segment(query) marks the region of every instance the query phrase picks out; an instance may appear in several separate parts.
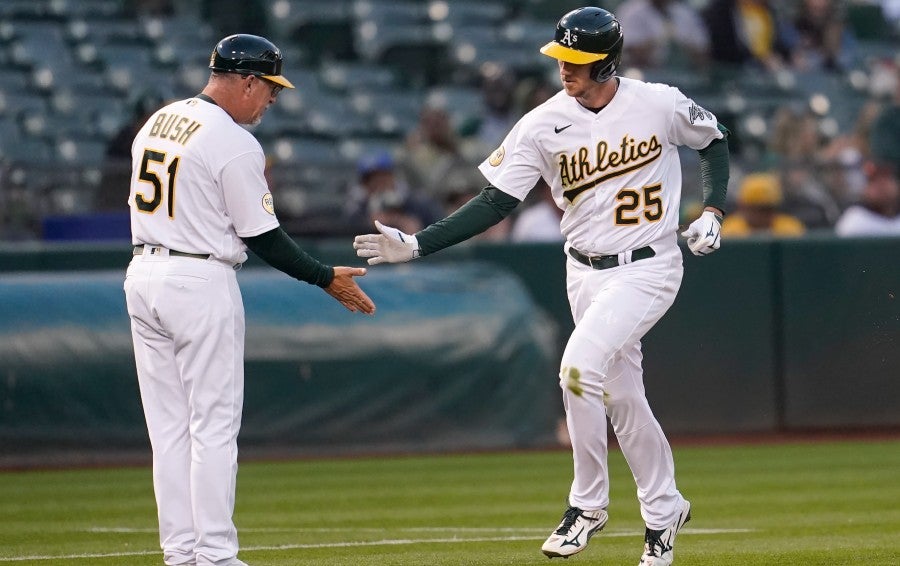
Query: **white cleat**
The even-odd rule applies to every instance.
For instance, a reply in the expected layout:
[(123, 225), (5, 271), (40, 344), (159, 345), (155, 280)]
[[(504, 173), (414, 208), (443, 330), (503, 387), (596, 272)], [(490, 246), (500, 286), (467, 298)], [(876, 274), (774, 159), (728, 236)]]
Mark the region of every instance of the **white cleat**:
[(576, 507), (569, 506), (565, 512), (559, 526), (542, 545), (542, 552), (549, 558), (559, 557), (566, 558), (584, 550), (591, 537), (596, 533), (603, 529), (608, 519), (608, 515), (605, 510), (591, 511), (583, 511)]
[(669, 527), (660, 530), (646, 529), (644, 551), (638, 566), (671, 566), (674, 561), (674, 544), (676, 535), (684, 525), (691, 517), (689, 501), (685, 500), (684, 507), (678, 517)]

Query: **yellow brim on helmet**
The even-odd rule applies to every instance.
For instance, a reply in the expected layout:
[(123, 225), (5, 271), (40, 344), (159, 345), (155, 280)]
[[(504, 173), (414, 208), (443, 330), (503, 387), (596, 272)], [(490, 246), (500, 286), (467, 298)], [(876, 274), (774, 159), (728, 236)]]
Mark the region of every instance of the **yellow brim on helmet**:
[(586, 64), (591, 63), (605, 59), (608, 54), (604, 53), (592, 53), (569, 48), (562, 45), (555, 41), (551, 41), (539, 49), (541, 53), (553, 58), (566, 62), (576, 64)]
[(261, 78), (263, 78), (274, 83), (286, 88), (295, 89), (294, 85), (286, 78), (280, 75), (261, 75)]

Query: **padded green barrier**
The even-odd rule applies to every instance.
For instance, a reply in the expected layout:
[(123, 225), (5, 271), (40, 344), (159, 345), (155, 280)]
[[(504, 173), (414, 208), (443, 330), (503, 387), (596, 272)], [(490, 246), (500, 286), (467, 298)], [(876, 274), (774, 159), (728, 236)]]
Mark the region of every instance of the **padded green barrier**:
[(667, 433), (692, 433), (770, 431), (780, 426), (776, 355), (777, 351), (776, 314), (773, 310), (773, 282), (771, 268), (772, 243), (762, 242), (750, 245), (728, 242), (718, 252), (705, 257), (697, 257), (686, 251), (684, 255), (685, 272), (679, 296), (667, 315), (650, 331), (643, 342), (646, 392), (656, 415)]
[[(718, 253), (699, 259), (685, 251), (685, 274), (681, 291), (672, 309), (643, 341), (646, 389), (654, 410), (668, 433), (721, 433), (839, 427), (900, 426), (900, 315), (897, 296), (900, 292), (900, 239), (844, 239), (810, 236), (796, 240), (728, 240)], [(542, 346), (541, 372), (555, 377), (559, 355), (573, 325), (565, 295), (565, 257), (559, 244), (502, 245), (468, 242), (401, 267), (374, 266), (362, 284), (381, 304), (370, 331), (402, 336), (405, 327), (396, 321), (386, 326), (387, 312), (398, 311), (427, 330), (434, 322), (428, 301), (385, 308), (395, 300), (420, 296), (415, 282), (434, 269), (446, 276), (437, 283), (461, 281), (472, 262), (482, 262), (479, 277), (499, 277), (523, 299), (519, 313), (534, 328), (552, 327), (559, 330)], [(246, 439), (264, 444), (277, 435), (327, 450), (330, 435), (346, 434), (356, 426), (350, 421), (302, 420), (292, 430), (288, 424), (291, 400), (282, 407), (260, 400), (297, 386), (317, 397), (324, 382), (306, 382), (308, 375), (335, 374), (351, 389), (352, 379), (374, 365), (378, 376), (399, 375), (410, 388), (409, 374), (423, 372), (419, 364), (433, 356), (445, 375), (487, 376), (497, 365), (474, 350), (471, 358), (445, 340), (446, 349), (434, 344), (425, 356), (397, 356), (395, 346), (380, 344), (381, 349), (359, 350), (359, 356), (319, 354), (314, 358), (288, 359), (248, 358), (248, 372), (264, 376), (248, 386)], [(19, 270), (107, 269), (112, 265), (125, 266), (130, 257), (129, 247), (44, 247), (27, 250), (0, 249), (0, 284), (26, 275), (8, 275)], [(83, 376), (128, 374), (126, 381), (105, 381), (111, 437), (119, 433), (131, 439), (139, 411), (125, 410), (119, 400), (137, 400), (130, 350), (125, 358), (110, 356), (91, 359), (95, 366), (72, 373), (72, 388), (82, 391), (93, 382)], [(360, 265), (348, 241), (303, 242), (311, 254), (337, 264)], [(22, 383), (22, 369), (11, 368), (0, 350), (0, 407), (7, 411), (9, 383)], [(68, 335), (58, 341), (61, 348), (71, 349), (97, 331), (80, 327), (81, 315), (72, 317)], [(285, 288), (258, 298), (250, 287), (243, 288), (253, 304), (309, 292), (285, 279)], [(556, 378), (533, 383), (548, 399), (548, 413), (561, 411)], [(371, 437), (352, 439), (357, 444), (400, 445), (380, 424), (373, 427)], [(444, 428), (425, 426), (405, 434), (415, 436), (416, 446), (430, 446)], [(384, 396), (383, 405), (366, 407), (379, 419), (394, 401)], [(413, 289), (394, 294), (386, 281), (394, 278)], [(451, 411), (466, 416), (469, 408), (460, 398)], [(405, 392), (395, 391), (398, 403), (413, 411)], [(531, 435), (526, 431), (504, 437), (511, 444)], [(47, 394), (51, 398), (79, 398), (65, 390)], [(117, 306), (121, 294), (119, 275), (112, 278)], [(322, 414), (326, 416), (359, 405), (352, 402)], [(5, 323), (7, 303), (0, 303), (0, 328)], [(417, 395), (434, 389), (416, 382)], [(89, 281), (91, 275), (81, 274), (68, 280)], [(69, 291), (64, 289), (49, 301), (60, 301)], [(463, 291), (451, 295), (453, 301), (465, 301)], [(328, 301), (309, 300), (317, 308)], [(116, 419), (123, 410), (131, 420)], [(255, 412), (270, 411), (276, 420)], [(252, 258), (249, 267), (262, 263)]]
[(827, 246), (814, 240), (798, 240), (783, 244), (780, 271), (783, 283), (786, 423), (790, 428), (822, 428), (900, 425), (900, 239), (850, 239), (837, 246)]
[[(296, 451), (325, 452), (533, 447), (551, 443), (560, 409), (554, 327), (534, 305), (516, 277), (493, 266), (469, 262), (452, 266), (381, 267), (360, 281), (379, 307), (375, 318), (351, 314), (317, 288), (297, 282), (273, 270), (246, 269), (239, 273), (247, 320), (245, 420), (239, 440), (243, 446), (276, 446)], [(136, 380), (122, 285), (123, 272), (4, 275), (0, 280), (0, 453), (18, 453), (54, 447), (123, 447), (147, 445)]]

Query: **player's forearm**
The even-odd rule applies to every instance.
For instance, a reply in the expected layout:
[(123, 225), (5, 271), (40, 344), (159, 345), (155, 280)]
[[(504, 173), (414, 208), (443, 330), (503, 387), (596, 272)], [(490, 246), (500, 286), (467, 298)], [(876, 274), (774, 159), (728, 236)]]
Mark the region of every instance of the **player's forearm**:
[(323, 264), (302, 250), (280, 226), (257, 236), (242, 238), (247, 247), (267, 263), (273, 267), (299, 280), (322, 287), (327, 287), (334, 278), (334, 271), (333, 267)]
[(519, 201), (513, 197), (489, 185), (451, 215), (429, 226), (416, 234), (422, 255), (427, 255), (468, 239), (484, 231), (503, 220), (518, 205)]
[(703, 149), (699, 150), (700, 162), (700, 175), (703, 194), (703, 202), (705, 207), (713, 207), (724, 213), (729, 176), (729, 150), (727, 140), (728, 132), (723, 125), (719, 127), (727, 134), (721, 139), (715, 140)]

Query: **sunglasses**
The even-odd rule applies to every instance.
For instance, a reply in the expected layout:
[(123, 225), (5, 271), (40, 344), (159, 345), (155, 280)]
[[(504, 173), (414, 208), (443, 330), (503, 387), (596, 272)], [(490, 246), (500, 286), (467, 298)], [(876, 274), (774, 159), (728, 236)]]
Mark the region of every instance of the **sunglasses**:
[(271, 93), (272, 97), (276, 97), (283, 89), (284, 88), (282, 85), (274, 84), (276, 83), (271, 83)]
[(254, 76), (258, 80), (265, 83), (269, 85), (271, 89), (271, 97), (275, 97), (283, 90), (283, 86), (258, 76), (250, 74), (247, 74), (243, 77)]
[(275, 97), (282, 91), (284, 87), (271, 81), (265, 79), (261, 79), (270, 85), (271, 89), (271, 97)]

